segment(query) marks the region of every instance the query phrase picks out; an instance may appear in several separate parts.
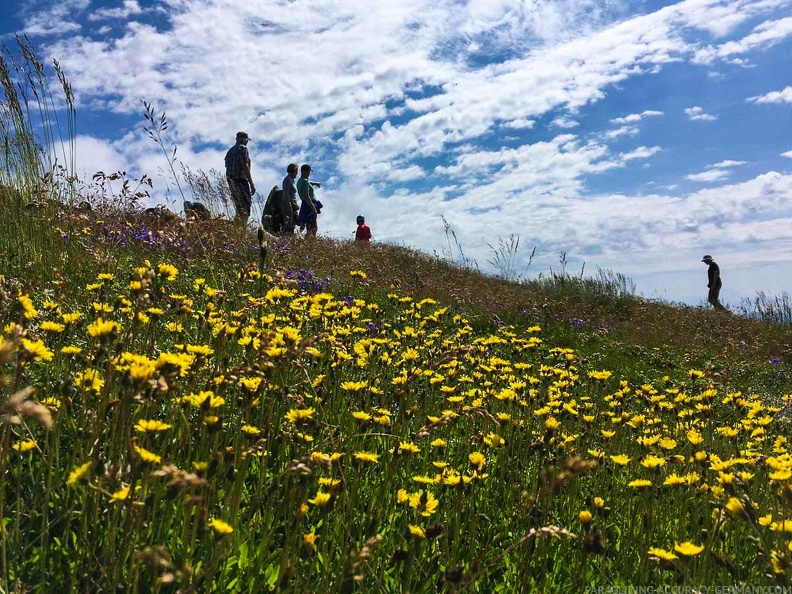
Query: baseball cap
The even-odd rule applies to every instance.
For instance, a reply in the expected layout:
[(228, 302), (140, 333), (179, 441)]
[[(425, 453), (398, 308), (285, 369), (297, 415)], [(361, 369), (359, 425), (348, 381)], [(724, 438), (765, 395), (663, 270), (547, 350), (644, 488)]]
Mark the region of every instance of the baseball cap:
[(239, 139), (250, 139), (249, 135), (245, 132), (243, 131), (239, 131), (238, 133), (237, 131), (236, 138)]
[(711, 255), (704, 255), (701, 261), (704, 262), (709, 261), (713, 259)]

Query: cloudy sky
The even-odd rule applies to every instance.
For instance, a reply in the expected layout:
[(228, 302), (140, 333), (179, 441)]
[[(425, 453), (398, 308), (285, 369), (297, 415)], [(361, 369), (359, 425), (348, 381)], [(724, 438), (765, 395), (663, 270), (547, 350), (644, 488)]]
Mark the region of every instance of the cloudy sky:
[(459, 259), (459, 252), (444, 230), (444, 216), (466, 255), (488, 271), (500, 238), (520, 237), (516, 270), (521, 273), (534, 246), (537, 250), (527, 276), (560, 269), (559, 254), (566, 253), (567, 271), (610, 269), (629, 275), (644, 296), (697, 304), (706, 297), (706, 268), (700, 257), (709, 252), (720, 263), (724, 280), (723, 299), (733, 305), (759, 291), (781, 293), (792, 281), (792, 0), (332, 0), (6, 0), (0, 16), (0, 34), (7, 41), (24, 31), (44, 58), (59, 60), (74, 87), (78, 103), (78, 163), (84, 174), (121, 169), (154, 177), (156, 199), (180, 207), (163, 177), (164, 157), (143, 131), (141, 98), (168, 114), (167, 142), (190, 169), (219, 169), (238, 129), (250, 133), (254, 181), (262, 193), (281, 181), (287, 162), (312, 163), (315, 178), (324, 181), (320, 234), (351, 239), (357, 214), (365, 214), (376, 240), (401, 244)]

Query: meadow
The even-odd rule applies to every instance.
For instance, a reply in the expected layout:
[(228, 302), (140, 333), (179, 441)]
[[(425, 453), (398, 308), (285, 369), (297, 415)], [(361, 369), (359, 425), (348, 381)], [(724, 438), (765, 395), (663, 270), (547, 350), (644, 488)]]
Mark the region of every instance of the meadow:
[[(593, 586), (709, 587), (746, 585), (788, 592), (792, 574), (792, 481), (789, 326), (781, 321), (637, 298), (624, 277), (604, 270), (592, 277), (559, 272), (531, 280), (484, 276), (465, 264), (391, 245), (283, 238), (270, 242), (264, 262), (254, 234), (221, 218), (205, 221), (166, 220), (136, 207), (148, 182), (104, 173), (87, 185), (47, 163), (39, 130), (59, 110), (72, 114), (68, 83), (63, 79), (66, 108), (46, 93), (44, 67), (23, 52), (23, 62), (4, 61), (3, 161), (0, 204), (5, 230), (0, 237), (0, 592), (577, 592)], [(19, 72), (38, 92), (20, 96)]]

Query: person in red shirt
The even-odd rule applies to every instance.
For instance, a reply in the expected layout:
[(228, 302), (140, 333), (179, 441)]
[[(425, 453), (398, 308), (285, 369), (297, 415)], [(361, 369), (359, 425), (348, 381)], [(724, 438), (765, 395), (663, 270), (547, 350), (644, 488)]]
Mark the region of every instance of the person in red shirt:
[(358, 225), (355, 236), (355, 241), (369, 242), (371, 238), (371, 231), (369, 227), (365, 224), (365, 219), (362, 215), (358, 215), (356, 220)]

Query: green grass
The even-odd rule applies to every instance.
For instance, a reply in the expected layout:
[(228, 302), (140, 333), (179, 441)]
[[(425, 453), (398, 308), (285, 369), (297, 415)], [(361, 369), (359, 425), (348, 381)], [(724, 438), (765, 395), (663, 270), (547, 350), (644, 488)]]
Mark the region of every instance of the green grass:
[[(496, 278), (427, 254), (392, 245), (293, 239), (272, 240), (264, 267), (254, 237), (227, 221), (164, 221), (138, 212), (118, 196), (98, 201), (93, 211), (51, 206), (28, 210), (29, 185), (9, 181), (0, 196), (0, 215), (36, 235), (0, 238), (5, 273), (0, 280), (0, 592), (255, 592), (453, 592), (582, 591), (587, 586), (787, 586), (792, 570), (792, 542), (788, 328), (781, 322), (639, 299), (625, 277), (607, 270), (591, 277), (558, 273), (537, 280)], [(507, 276), (515, 276), (506, 241), (499, 257)], [(61, 184), (46, 186), (67, 202), (74, 198)]]

